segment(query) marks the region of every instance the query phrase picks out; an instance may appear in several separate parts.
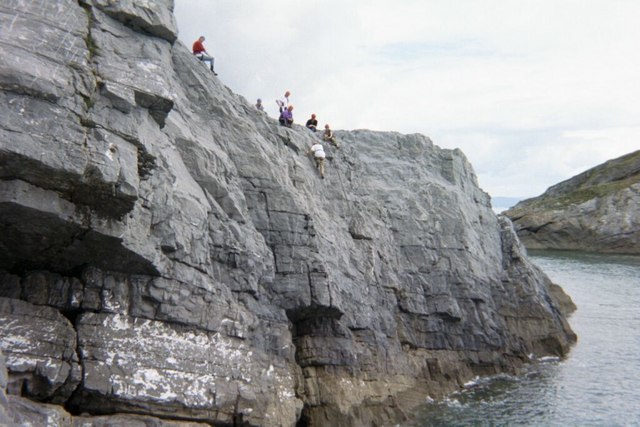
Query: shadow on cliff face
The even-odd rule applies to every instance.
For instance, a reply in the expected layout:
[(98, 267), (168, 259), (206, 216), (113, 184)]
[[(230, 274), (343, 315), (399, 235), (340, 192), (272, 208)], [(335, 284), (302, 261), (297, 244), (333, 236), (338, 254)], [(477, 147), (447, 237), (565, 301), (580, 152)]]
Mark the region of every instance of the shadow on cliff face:
[[(122, 239), (118, 237), (118, 225), (107, 231), (88, 227), (85, 221), (86, 216), (74, 208), (66, 212), (59, 210), (54, 211), (40, 207), (48, 202), (39, 191), (29, 190), (29, 197), (34, 196), (38, 197), (37, 203), (27, 203), (24, 199), (7, 201), (0, 203), (0, 232), (2, 239), (0, 246), (0, 269), (19, 274), (37, 270), (43, 270), (72, 275), (89, 265), (111, 270), (139, 274), (159, 274), (151, 262), (123, 245)], [(53, 206), (59, 206), (64, 203), (57, 202)]]

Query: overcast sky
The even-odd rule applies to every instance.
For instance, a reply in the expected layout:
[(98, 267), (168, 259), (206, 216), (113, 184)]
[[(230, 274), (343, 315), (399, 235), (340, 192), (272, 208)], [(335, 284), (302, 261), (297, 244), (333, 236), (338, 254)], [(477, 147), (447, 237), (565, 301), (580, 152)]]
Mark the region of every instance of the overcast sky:
[(182, 0), (174, 0), (180, 40), (189, 47), (200, 34), (206, 37), (205, 46), (216, 59), (216, 69), (222, 82), (253, 103), (260, 96), (272, 117), (277, 115), (275, 100), (290, 89), (296, 123), (304, 123), (313, 111), (317, 114), (320, 126), (329, 122), (334, 129), (367, 129), (427, 134), (440, 148), (461, 148), (473, 165), (482, 188), (493, 196), (530, 197), (541, 194), (546, 188), (609, 159), (640, 149), (640, 0)]

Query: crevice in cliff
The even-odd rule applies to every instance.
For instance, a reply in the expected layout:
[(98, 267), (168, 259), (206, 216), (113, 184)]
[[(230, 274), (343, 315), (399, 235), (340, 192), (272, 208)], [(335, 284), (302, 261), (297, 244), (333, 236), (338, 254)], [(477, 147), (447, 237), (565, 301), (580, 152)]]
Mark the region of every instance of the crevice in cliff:
[[(89, 310), (84, 310), (78, 307), (73, 308), (60, 309), (60, 313), (73, 325), (75, 330), (77, 318), (81, 315)], [(79, 349), (76, 347), (76, 353), (78, 354)], [(76, 334), (77, 336), (77, 329)]]
[(535, 234), (544, 228), (555, 223), (554, 221), (550, 221), (534, 226), (532, 226), (525, 227), (518, 229), (519, 232), (524, 231), (528, 231), (532, 233), (533, 234)]
[[(91, 5), (82, 0), (78, 0), (78, 4), (84, 9), (88, 17), (87, 34), (84, 39), (87, 50), (89, 54), (88, 61), (90, 72), (93, 77), (93, 93), (89, 95), (80, 94), (85, 104), (85, 114), (79, 117), (80, 123), (86, 128), (99, 128), (103, 127), (89, 117), (89, 112), (95, 105), (100, 92), (105, 89), (106, 84), (99, 75), (94, 58), (99, 54), (99, 48), (92, 34), (92, 30), (96, 25), (96, 19)], [(136, 104), (148, 109), (150, 115), (162, 129), (166, 117), (173, 107), (173, 101), (139, 91), (134, 91), (135, 100)], [(138, 172), (139, 178), (144, 181), (156, 166), (155, 159), (138, 139), (110, 127), (108, 131), (122, 138), (137, 148)], [(85, 136), (85, 146), (87, 142), (87, 136)], [(115, 108), (119, 107), (116, 102)]]
[[(17, 85), (12, 85), (0, 84), (0, 90), (5, 93), (10, 93), (22, 96), (26, 96), (38, 99), (52, 103), (56, 103), (59, 99), (59, 97), (49, 92), (40, 91), (35, 88), (31, 86)], [(8, 131), (10, 129), (4, 129)]]
[[(171, 260), (177, 263), (185, 266), (189, 268), (193, 268), (196, 271), (203, 274), (204, 275), (208, 275), (211, 273), (202, 267), (196, 264), (187, 262), (187, 261), (179, 259), (178, 257), (170, 257)], [(169, 277), (165, 277), (168, 281), (172, 279)]]
[(156, 162), (156, 158), (151, 154), (148, 151), (142, 142), (136, 138), (134, 138), (129, 135), (118, 132), (110, 128), (110, 131), (119, 136), (136, 147), (138, 151), (138, 173), (140, 180), (144, 180), (148, 178), (151, 174), (153, 170), (157, 168)]
[(95, 22), (95, 17), (92, 10), (92, 6), (86, 2), (82, 0), (78, 0), (78, 5), (84, 10), (86, 14), (88, 19), (88, 23), (87, 34), (84, 39), (87, 49), (89, 53), (89, 62), (96, 55), (98, 51), (98, 47), (96, 44), (91, 32), (93, 26)]
[(372, 237), (362, 234), (359, 233), (350, 229), (349, 232), (353, 240), (365, 240), (372, 241), (373, 239)]
[[(246, 427), (252, 426), (246, 423), (240, 424), (221, 423), (214, 421), (209, 417), (195, 416), (171, 416), (147, 409), (142, 405), (132, 405), (128, 408), (100, 400), (86, 394), (77, 393), (74, 397), (85, 399), (77, 402), (70, 400), (63, 405), (65, 410), (79, 420), (72, 425), (129, 426), (129, 425), (142, 426), (188, 425), (208, 425), (214, 427), (233, 427), (237, 426)], [(91, 417), (110, 417), (108, 416), (119, 417), (112, 421), (93, 421)], [(83, 406), (88, 402), (96, 408), (102, 405), (104, 406), (99, 409), (90, 410)], [(129, 419), (125, 416), (135, 416)]]
[(77, 324), (78, 317), (82, 314), (83, 310), (78, 307), (71, 307), (66, 309), (60, 310), (61, 314), (68, 319), (72, 326), (75, 334), (76, 345), (74, 350), (80, 371), (78, 375), (77, 383), (70, 392), (69, 397), (61, 404), (68, 412), (69, 410), (68, 406), (73, 397), (80, 388), (85, 378), (84, 374), (85, 370), (84, 361), (81, 355), (80, 343)]
[(90, 5), (81, 0), (78, 0), (78, 5), (85, 11), (87, 18), (87, 26), (86, 33), (84, 40), (88, 55), (87, 61), (89, 66), (89, 70), (93, 79), (92, 93), (89, 95), (81, 93), (80, 94), (84, 101), (86, 112), (84, 117), (81, 117), (81, 122), (88, 123), (87, 115), (89, 111), (95, 104), (95, 99), (100, 80), (94, 61), (94, 57), (98, 54), (98, 47), (92, 35), (92, 29), (95, 25), (95, 17)]

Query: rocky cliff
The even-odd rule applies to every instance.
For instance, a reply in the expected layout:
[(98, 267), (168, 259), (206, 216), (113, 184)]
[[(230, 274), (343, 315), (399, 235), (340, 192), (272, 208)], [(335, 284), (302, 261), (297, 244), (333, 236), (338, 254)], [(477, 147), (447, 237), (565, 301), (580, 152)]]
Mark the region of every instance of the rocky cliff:
[(541, 196), (523, 201), (504, 213), (513, 221), (519, 237), (527, 248), (536, 249), (555, 249), (624, 254), (640, 254), (640, 151), (636, 151), (592, 168), (570, 179), (551, 187)]
[(479, 189), (470, 165), (460, 151), (440, 149), (424, 136), (364, 131), (340, 132), (341, 150), (328, 149), (327, 179), (321, 180), (305, 150), (318, 138), (303, 127), (283, 128), (228, 89), (177, 40), (172, 0), (145, 1), (71, 0), (46, 1), (8, 0), (0, 5), (0, 345), (0, 424), (143, 426), (230, 425), (279, 426), (385, 425), (395, 422), (428, 396), (442, 396), (474, 376), (514, 371), (537, 355), (564, 355), (575, 338), (549, 289), (549, 280), (525, 256), (510, 222), (493, 214), (488, 195)]

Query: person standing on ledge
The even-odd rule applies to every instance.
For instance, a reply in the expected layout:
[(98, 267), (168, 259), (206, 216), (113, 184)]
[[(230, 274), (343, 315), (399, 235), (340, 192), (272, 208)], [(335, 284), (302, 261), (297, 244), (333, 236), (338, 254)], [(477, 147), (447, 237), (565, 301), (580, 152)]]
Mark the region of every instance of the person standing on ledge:
[(260, 98), (258, 98), (255, 106), (257, 110), (262, 111), (264, 111), (264, 107)]
[(192, 50), (194, 55), (199, 59), (204, 62), (209, 62), (211, 71), (217, 76), (217, 74), (214, 70), (214, 59), (206, 50), (203, 44), (205, 40), (205, 36), (200, 36), (198, 40), (196, 40), (193, 44)]
[(286, 91), (283, 98), (281, 99), (276, 99), (276, 102), (279, 108), (279, 112), (281, 113), (288, 107), (289, 103), (289, 96), (291, 95), (290, 91)]

